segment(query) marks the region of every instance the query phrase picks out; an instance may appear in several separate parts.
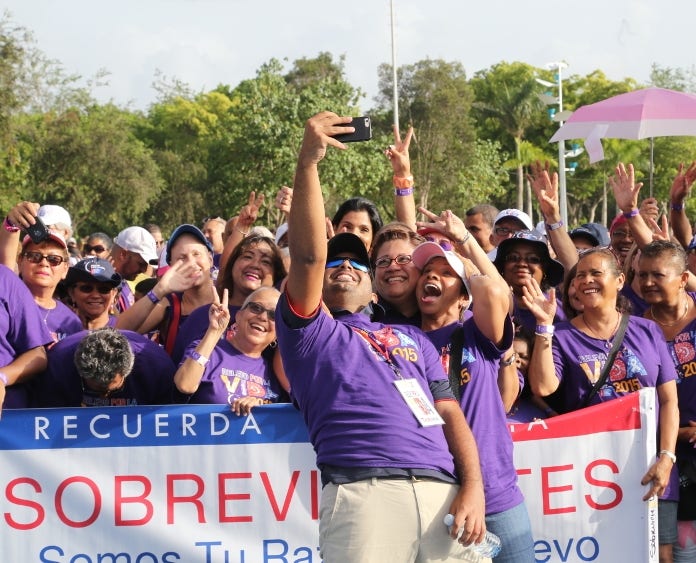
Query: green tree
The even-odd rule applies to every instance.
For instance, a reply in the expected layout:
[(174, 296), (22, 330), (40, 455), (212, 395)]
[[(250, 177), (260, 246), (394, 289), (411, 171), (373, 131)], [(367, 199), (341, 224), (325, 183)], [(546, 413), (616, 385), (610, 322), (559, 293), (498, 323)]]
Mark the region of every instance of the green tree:
[[(398, 99), (401, 130), (405, 132), (407, 124), (414, 126), (415, 134), (411, 146), (412, 169), (416, 180), (421, 205), (435, 209), (453, 207), (454, 200), (458, 203), (467, 190), (461, 182), (467, 178), (465, 170), (473, 164), (477, 149), (482, 155), (498, 149), (495, 145), (488, 146), (489, 152), (484, 152), (484, 146), (474, 147), (476, 137), (470, 113), (473, 95), (461, 63), (427, 59), (397, 69)], [(393, 85), (393, 73), (390, 65), (383, 64), (379, 68), (379, 96), (377, 100), (377, 121), (382, 129), (389, 132), (393, 119), (392, 99)], [(477, 177), (488, 181), (497, 177), (491, 169), (485, 172), (479, 167)], [(497, 186), (479, 186), (484, 192), (495, 190)]]
[(517, 164), (516, 169), (517, 196), (516, 207), (522, 210), (524, 198), (524, 174), (521, 150), (521, 143), (531, 128), (538, 127), (545, 114), (543, 105), (539, 97), (543, 87), (536, 81), (538, 70), (524, 63), (517, 62), (511, 63), (501, 62), (485, 70), (477, 72), (470, 82), (477, 98), (474, 104), (474, 113), (479, 119), (481, 130), (504, 131), (512, 140), (514, 158)]

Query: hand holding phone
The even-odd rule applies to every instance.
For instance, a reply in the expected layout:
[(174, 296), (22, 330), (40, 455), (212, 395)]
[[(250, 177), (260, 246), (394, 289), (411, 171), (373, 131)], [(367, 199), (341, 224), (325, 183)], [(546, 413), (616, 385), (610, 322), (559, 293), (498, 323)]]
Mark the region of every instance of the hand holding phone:
[(354, 117), (351, 122), (343, 126), (348, 127), (354, 127), (355, 131), (351, 133), (339, 134), (334, 136), (335, 139), (343, 143), (354, 142), (358, 142), (370, 140), (372, 136), (371, 120), (369, 116)]
[(37, 216), (33, 218), (35, 219), (35, 223), (27, 227), (26, 231), (33, 243), (37, 244), (46, 240), (49, 236), (49, 232), (46, 226), (40, 218)]

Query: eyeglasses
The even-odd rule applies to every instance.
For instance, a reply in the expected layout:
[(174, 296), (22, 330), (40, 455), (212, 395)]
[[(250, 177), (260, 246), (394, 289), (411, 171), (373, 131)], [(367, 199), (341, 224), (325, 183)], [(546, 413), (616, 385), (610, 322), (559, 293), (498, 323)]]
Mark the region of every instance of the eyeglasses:
[(536, 255), (532, 255), (522, 256), (516, 253), (510, 253), (505, 256), (505, 262), (512, 263), (516, 263), (525, 262), (530, 265), (537, 265), (542, 263), (542, 258)]
[(450, 241), (446, 239), (442, 238), (436, 238), (427, 234), (425, 237), (426, 241), (433, 242), (439, 245), (443, 250), (448, 251), (452, 251), (453, 247)]
[(166, 244), (168, 242), (165, 240), (156, 240), (155, 243), (157, 247), (160, 247)]
[(260, 315), (265, 312), (271, 322), (275, 320), (275, 309), (271, 308), (266, 308), (258, 302), (249, 301), (242, 309), (248, 309), (255, 315)]
[(495, 234), (499, 236), (507, 236), (512, 235), (519, 231), (519, 229), (509, 228), (500, 226), (496, 226), (494, 230)]
[(345, 257), (339, 257), (332, 260), (327, 261), (325, 268), (327, 269), (331, 269), (339, 267), (347, 261), (352, 268), (356, 269), (365, 273), (369, 273), (370, 269), (368, 265), (362, 263), (351, 258)]
[(378, 258), (375, 262), (375, 266), (378, 268), (386, 268), (390, 266), (392, 262), (394, 262), (399, 265), (404, 265), (408, 264), (412, 262), (412, 256), (410, 255), (401, 254), (393, 258), (385, 256)]
[(84, 253), (94, 252), (98, 254), (100, 254), (106, 251), (107, 250), (104, 246), (100, 245), (92, 246), (88, 244), (84, 244)]
[(629, 238), (627, 239), (632, 239), (633, 237), (631, 232), (629, 231), (618, 230), (611, 233), (611, 237), (613, 238), (622, 239)]
[(56, 267), (63, 263), (63, 262), (67, 262), (68, 259), (60, 255), (50, 254), (47, 255), (40, 252), (32, 251), (27, 251), (22, 254), (30, 263), (39, 264), (45, 259), (51, 267)]
[(76, 289), (82, 293), (89, 294), (96, 290), (98, 292), (103, 295), (110, 293), (114, 289), (110, 286), (106, 285), (79, 284), (75, 285)]

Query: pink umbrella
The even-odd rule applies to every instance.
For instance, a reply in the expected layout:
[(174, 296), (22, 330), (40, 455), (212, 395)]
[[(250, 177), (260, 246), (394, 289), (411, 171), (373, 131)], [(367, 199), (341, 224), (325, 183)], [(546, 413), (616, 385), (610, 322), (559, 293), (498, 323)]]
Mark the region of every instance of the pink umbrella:
[(600, 138), (629, 139), (651, 138), (650, 172), (652, 189), (652, 175), (653, 163), (652, 138), (662, 136), (696, 136), (696, 94), (687, 93), (659, 88), (647, 88), (618, 95), (599, 102), (578, 108), (558, 130), (549, 141), (554, 142), (571, 139), (584, 139), (590, 162), (594, 163), (605, 158)]

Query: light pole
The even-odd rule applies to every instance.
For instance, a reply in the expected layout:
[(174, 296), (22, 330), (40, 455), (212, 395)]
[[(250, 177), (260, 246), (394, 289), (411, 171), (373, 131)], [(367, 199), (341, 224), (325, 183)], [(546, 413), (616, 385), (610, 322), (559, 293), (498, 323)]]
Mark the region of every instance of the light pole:
[[(566, 155), (565, 148), (565, 141), (561, 140), (558, 144), (558, 163), (559, 185), (559, 201), (561, 217), (564, 225), (568, 226), (567, 207), (566, 173), (565, 160)], [(567, 63), (560, 61), (547, 63), (545, 66), (547, 69), (555, 72), (556, 84), (558, 91), (558, 114), (553, 118), (562, 126), (565, 119), (563, 111), (562, 70), (568, 67)]]

